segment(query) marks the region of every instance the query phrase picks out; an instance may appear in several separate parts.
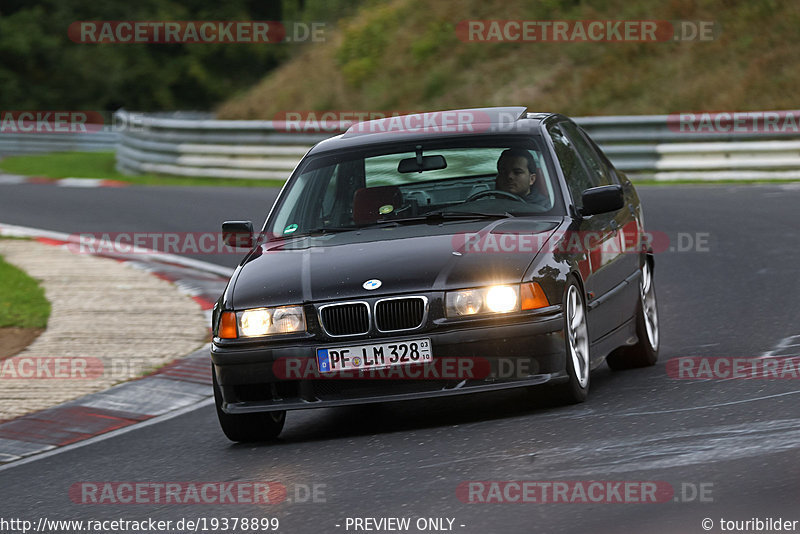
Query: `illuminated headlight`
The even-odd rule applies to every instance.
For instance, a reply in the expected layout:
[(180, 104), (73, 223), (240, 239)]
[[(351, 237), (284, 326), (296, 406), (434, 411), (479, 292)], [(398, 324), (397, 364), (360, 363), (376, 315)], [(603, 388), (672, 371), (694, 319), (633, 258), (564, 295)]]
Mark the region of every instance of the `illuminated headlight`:
[(497, 313), (506, 313), (514, 311), (518, 308), (518, 296), (519, 290), (518, 286), (495, 286), (488, 289), (485, 300), (486, 305), (490, 311)]
[(239, 332), (243, 337), (255, 337), (305, 331), (305, 319), (303, 310), (301, 306), (284, 306), (286, 307), (249, 309), (237, 313)]
[(519, 285), (500, 285), (448, 292), (446, 296), (446, 312), (448, 316), (455, 317), (489, 313), (507, 313), (519, 310)]

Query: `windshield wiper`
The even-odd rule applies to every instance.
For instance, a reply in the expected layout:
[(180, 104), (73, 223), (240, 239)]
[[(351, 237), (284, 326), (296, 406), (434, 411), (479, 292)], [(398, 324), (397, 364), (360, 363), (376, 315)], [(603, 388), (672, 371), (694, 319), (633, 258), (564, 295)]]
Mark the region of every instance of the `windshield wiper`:
[(498, 213), (452, 211), (435, 210), (437, 211), (428, 212), (423, 216), (429, 219), (453, 219), (476, 218), (509, 218), (515, 216), (508, 212)]
[(345, 232), (359, 229), (359, 227), (321, 227), (297, 233), (292, 233), (272, 236), (268, 241), (272, 241), (288, 239), (299, 237), (306, 237), (314, 235), (321, 235)]
[(323, 227), (312, 229), (302, 233), (301, 235), (324, 234), (345, 232), (350, 231), (357, 230), (360, 228), (351, 226), (352, 227)]
[(508, 218), (515, 216), (507, 212), (499, 213), (469, 212), (460, 211), (456, 212), (437, 210), (419, 216), (396, 219), (387, 219), (379, 222), (396, 222), (400, 223), (413, 222), (425, 222), (451, 220), (464, 220)]

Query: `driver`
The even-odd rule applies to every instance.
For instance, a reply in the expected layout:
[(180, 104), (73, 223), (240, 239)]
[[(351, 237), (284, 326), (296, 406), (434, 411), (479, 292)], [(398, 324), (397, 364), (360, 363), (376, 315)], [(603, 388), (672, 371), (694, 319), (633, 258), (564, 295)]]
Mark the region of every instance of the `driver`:
[(527, 150), (520, 148), (510, 148), (502, 152), (497, 163), (498, 174), (495, 183), (496, 190), (514, 194), (522, 198), (527, 202), (547, 207), (548, 203), (546, 198), (532, 187), (537, 178), (536, 164), (532, 154)]

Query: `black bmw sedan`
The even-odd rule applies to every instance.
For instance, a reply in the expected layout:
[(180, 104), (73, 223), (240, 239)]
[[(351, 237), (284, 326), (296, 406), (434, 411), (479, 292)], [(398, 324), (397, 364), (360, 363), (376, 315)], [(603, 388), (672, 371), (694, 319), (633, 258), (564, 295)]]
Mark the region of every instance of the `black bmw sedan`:
[(574, 122), (560, 114), (532, 113), (521, 107), (460, 110), (404, 116), (354, 124), (346, 133), (319, 143), (309, 151), (286, 182), (260, 233), (247, 220), (223, 223), (225, 241), (249, 249), (213, 310), (212, 363), (217, 413), (224, 433), (233, 441), (258, 441), (276, 437), (282, 431), (287, 410), (454, 395), (497, 389), (548, 384), (551, 394), (566, 402), (583, 402), (588, 394), (591, 370), (605, 362), (614, 369), (653, 365), (658, 357), (659, 337), (652, 254), (639, 200), (633, 185)]

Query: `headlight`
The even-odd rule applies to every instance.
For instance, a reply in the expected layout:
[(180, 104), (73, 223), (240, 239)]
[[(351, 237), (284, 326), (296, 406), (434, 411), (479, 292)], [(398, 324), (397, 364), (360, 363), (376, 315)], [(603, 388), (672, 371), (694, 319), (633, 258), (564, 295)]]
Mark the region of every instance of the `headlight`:
[(276, 309), (273, 314), (272, 319), (272, 324), (276, 333), (285, 333), (301, 331), (305, 329), (305, 324), (303, 312), (301, 307), (286, 307)]
[[(540, 286), (534, 282), (521, 284), (492, 286), (447, 292), (446, 297), (446, 316), (451, 317), (460, 317), (481, 314), (500, 314), (533, 309), (549, 306), (549, 303)], [(522, 299), (519, 298), (522, 292)]]
[(236, 314), (240, 334), (244, 337), (255, 337), (305, 331), (306, 326), (303, 308), (299, 306), (284, 306), (286, 307), (248, 309)]
[(505, 313), (517, 310), (519, 288), (515, 286), (495, 286), (488, 289), (486, 293), (486, 305), (490, 311), (497, 313)]
[(483, 305), (483, 299), (480, 290), (464, 290), (452, 294), (448, 294), (448, 315), (450, 308), (454, 309), (457, 315), (472, 315), (479, 312)]
[(243, 312), (240, 319), (240, 331), (244, 337), (249, 337), (265, 335), (269, 332), (271, 324), (271, 315), (268, 309), (252, 309)]
[(488, 313), (506, 313), (519, 310), (519, 285), (499, 285), (493, 286), (448, 292), (446, 296), (446, 311), (448, 316), (465, 316)]

